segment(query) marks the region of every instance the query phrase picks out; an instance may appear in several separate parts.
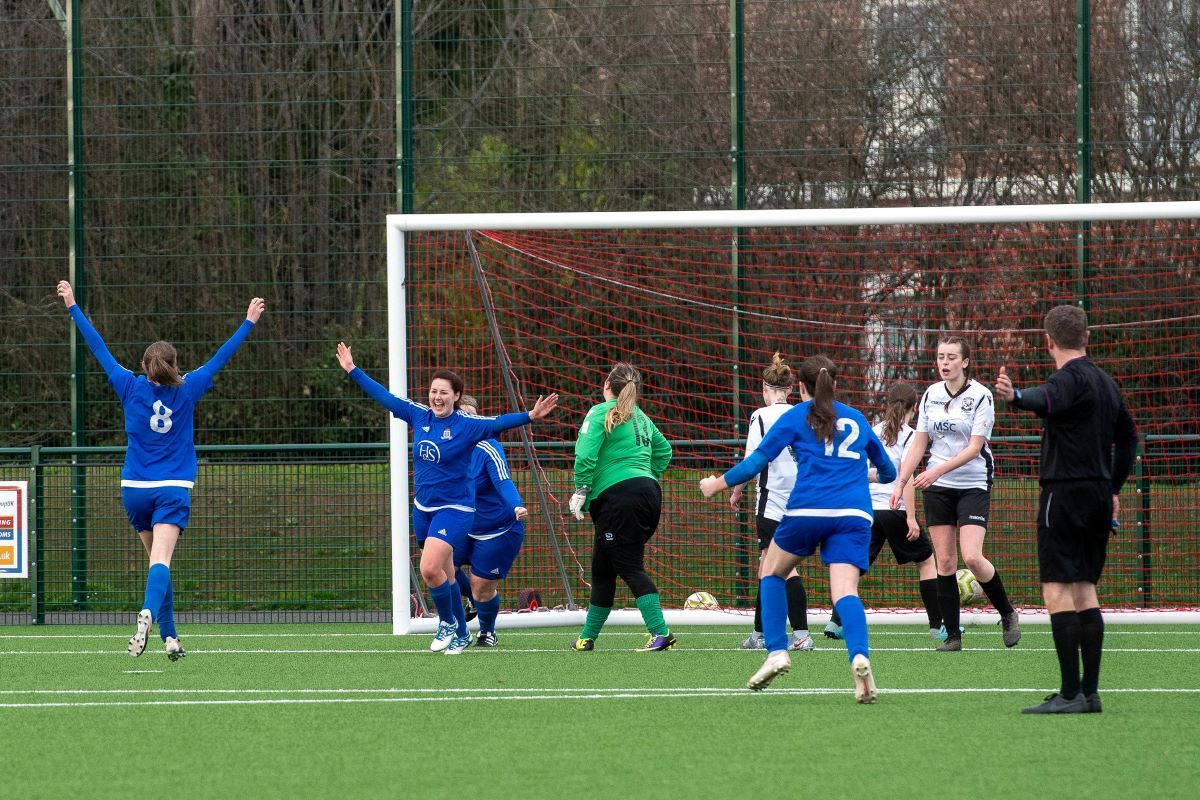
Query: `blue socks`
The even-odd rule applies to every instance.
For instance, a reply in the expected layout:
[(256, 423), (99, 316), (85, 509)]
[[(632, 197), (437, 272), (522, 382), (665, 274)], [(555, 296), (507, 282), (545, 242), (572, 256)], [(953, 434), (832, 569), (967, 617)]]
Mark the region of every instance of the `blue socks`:
[(843, 636), (848, 654), (851, 661), (857, 655), (861, 654), (869, 658), (867, 624), (864, 607), (858, 595), (846, 595), (835, 603), (835, 608), (842, 620)]
[(786, 627), (787, 619), (787, 601), (785, 579), (775, 576), (766, 576), (761, 579), (759, 595), (762, 609), (762, 625), (766, 650), (771, 652), (788, 649), (788, 640)]
[(461, 596), (457, 591), (455, 584), (447, 581), (438, 586), (430, 586), (429, 591), (438, 613), (441, 622), (454, 623), (457, 619), (451, 598), (458, 598), (461, 609)]
[(472, 597), (471, 588), (471, 583), (469, 575), (463, 569), (459, 568), (455, 570), (455, 580), (461, 596), (466, 597)]
[(142, 609), (149, 610), (156, 617), (160, 614), (166, 594), (170, 591), (170, 570), (165, 564), (155, 563), (150, 566), (148, 573)]
[(501, 605), (499, 592), (491, 600), (485, 601), (476, 601), (476, 608), (478, 612), (479, 629), (481, 633), (494, 632), (498, 613)]
[(165, 642), (167, 638), (178, 638), (173, 613), (173, 587), (168, 579), (167, 588), (161, 606), (157, 615), (160, 637)]

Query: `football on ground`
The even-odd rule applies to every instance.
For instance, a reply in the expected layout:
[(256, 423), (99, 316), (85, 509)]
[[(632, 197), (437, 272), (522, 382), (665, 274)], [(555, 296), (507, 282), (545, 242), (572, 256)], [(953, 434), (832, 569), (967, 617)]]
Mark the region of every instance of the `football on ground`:
[(714, 609), (718, 607), (717, 601), (714, 595), (708, 592), (695, 592), (688, 596), (684, 604), (684, 609)]

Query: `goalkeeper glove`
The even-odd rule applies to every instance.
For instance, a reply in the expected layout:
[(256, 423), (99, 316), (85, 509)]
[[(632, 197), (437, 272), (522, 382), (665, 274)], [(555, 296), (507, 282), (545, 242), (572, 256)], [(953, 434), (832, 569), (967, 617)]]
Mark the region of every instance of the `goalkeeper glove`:
[(576, 489), (569, 502), (569, 509), (578, 521), (584, 519), (583, 507), (587, 497), (590, 487), (584, 486)]

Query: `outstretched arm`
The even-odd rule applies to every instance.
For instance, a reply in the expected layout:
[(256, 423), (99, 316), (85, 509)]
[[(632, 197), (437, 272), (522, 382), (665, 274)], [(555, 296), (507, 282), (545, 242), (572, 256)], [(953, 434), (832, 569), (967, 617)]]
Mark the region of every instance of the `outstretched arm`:
[(235, 332), (218, 350), (211, 359), (196, 371), (202, 375), (210, 381), (216, 374), (232, 357), (239, 347), (245, 340), (265, 309), (265, 300), (256, 297), (251, 300), (248, 307), (246, 318)]
[(132, 373), (118, 363), (112, 355), (102, 337), (90, 322), (75, 301), (72, 288), (69, 282), (60, 280), (57, 290), (89, 349), (100, 364), (118, 392), (122, 393), (121, 383), (132, 377)]
[(352, 380), (369, 396), (378, 403), (386, 408), (399, 418), (412, 424), (412, 415), (417, 406), (408, 399), (395, 396), (385, 387), (367, 375), (362, 369), (355, 366), (352, 355), (351, 348), (343, 342), (339, 342), (337, 349), (337, 356), (339, 364), (347, 373)]

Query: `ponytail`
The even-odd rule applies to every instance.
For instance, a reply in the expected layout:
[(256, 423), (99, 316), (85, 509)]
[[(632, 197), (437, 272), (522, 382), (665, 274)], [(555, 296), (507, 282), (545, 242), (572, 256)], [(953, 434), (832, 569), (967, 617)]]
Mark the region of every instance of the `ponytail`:
[(605, 431), (610, 434), (613, 429), (631, 418), (638, 401), (642, 379), (641, 373), (630, 364), (624, 362), (616, 364), (605, 381), (616, 397), (616, 404), (605, 413)]
[(833, 442), (837, 417), (833, 402), (834, 389), (837, 372), (836, 367), (830, 359), (822, 354), (806, 359), (800, 370), (800, 377), (812, 398), (812, 403), (806, 420), (819, 441)]
[(150, 381), (160, 385), (175, 387), (182, 385), (183, 381), (178, 370), (176, 349), (169, 343), (165, 341), (157, 341), (148, 346), (143, 356), (142, 365), (143, 370)]
[(883, 427), (883, 443), (887, 446), (894, 446), (898, 439), (905, 417), (916, 404), (918, 398), (915, 388), (908, 383), (898, 382), (890, 388), (887, 396)]

